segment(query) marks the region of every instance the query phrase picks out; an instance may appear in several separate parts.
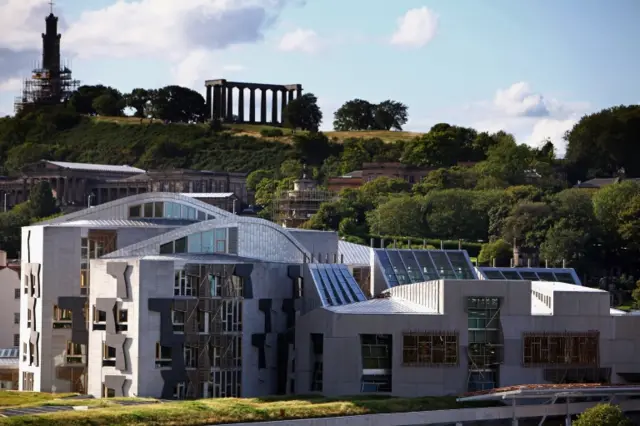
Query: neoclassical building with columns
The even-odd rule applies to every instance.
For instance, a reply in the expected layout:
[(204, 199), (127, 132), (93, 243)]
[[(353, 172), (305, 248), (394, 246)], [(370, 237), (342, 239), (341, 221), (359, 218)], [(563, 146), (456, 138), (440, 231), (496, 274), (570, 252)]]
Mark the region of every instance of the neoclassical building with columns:
[(51, 185), (54, 195), (65, 210), (71, 210), (88, 206), (94, 206), (132, 195), (159, 191), (202, 195), (209, 203), (229, 211), (239, 211), (244, 206), (253, 203), (253, 195), (246, 188), (246, 174), (222, 172), (178, 169), (146, 171), (142, 169), (126, 165), (106, 165), (43, 160), (24, 167), (20, 176), (0, 178), (0, 207), (10, 209), (15, 205), (27, 200), (31, 186), (38, 181), (47, 180)]

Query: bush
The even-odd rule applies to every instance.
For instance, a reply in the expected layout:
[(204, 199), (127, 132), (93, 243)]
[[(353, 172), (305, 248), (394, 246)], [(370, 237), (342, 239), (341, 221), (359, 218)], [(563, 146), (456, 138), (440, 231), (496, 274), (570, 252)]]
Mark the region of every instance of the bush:
[(513, 253), (511, 245), (501, 239), (499, 239), (489, 243), (483, 244), (478, 257), (478, 262), (483, 265), (494, 266), (492, 265), (494, 258), (496, 266), (508, 266), (510, 262), (509, 261), (512, 257)]
[(578, 419), (572, 424), (575, 426), (631, 426), (632, 424), (630, 420), (626, 417), (618, 406), (609, 404), (599, 404), (594, 407), (588, 409), (578, 416)]
[(282, 130), (277, 128), (265, 128), (260, 131), (260, 135), (264, 137), (280, 137), (284, 136), (284, 134)]

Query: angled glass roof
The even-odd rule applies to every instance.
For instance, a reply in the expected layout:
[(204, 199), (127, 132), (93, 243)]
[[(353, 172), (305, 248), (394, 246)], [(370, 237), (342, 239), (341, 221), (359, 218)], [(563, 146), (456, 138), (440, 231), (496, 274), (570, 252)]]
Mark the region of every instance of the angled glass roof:
[(338, 306), (367, 300), (366, 297), (349, 271), (347, 265), (341, 264), (309, 264), (310, 271), (320, 298), (324, 307), (333, 306)]
[(389, 287), (440, 279), (477, 279), (475, 272), (466, 251), (456, 250), (439, 250), (375, 249), (375, 254)]
[(581, 285), (581, 282), (573, 268), (524, 268), (526, 267), (510, 268), (477, 267), (481, 279), (494, 280), (520, 280), (543, 281), (550, 281)]

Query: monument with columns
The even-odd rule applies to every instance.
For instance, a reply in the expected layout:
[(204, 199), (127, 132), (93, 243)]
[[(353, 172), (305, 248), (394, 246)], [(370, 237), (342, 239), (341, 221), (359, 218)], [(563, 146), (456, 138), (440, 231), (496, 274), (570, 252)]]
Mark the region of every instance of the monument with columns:
[[(275, 126), (282, 126), (284, 121), (282, 113), (289, 102), (302, 96), (302, 84), (279, 85), (241, 82), (233, 82), (222, 79), (205, 81), (206, 93), (207, 115), (209, 119), (218, 119), (223, 122), (229, 123), (233, 122), (251, 124), (263, 124)], [(268, 114), (267, 105), (270, 105), (270, 114)], [(233, 101), (237, 95), (237, 103)]]

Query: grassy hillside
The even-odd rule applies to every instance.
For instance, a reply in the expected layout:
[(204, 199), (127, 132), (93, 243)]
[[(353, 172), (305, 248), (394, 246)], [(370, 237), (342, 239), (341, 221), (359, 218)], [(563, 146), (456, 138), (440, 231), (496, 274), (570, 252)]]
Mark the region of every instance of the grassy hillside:
[[(346, 132), (330, 131), (325, 131), (325, 135), (333, 140), (340, 141), (351, 138), (378, 138), (386, 142), (394, 142), (400, 140), (409, 140), (423, 134), (417, 132), (379, 131), (350, 131)], [(290, 129), (264, 125), (238, 124), (229, 124), (224, 127), (238, 136), (250, 136), (264, 139), (261, 134), (262, 130), (278, 129), (282, 130), (284, 136), (276, 138), (265, 138), (269, 140), (276, 140), (284, 143), (291, 141), (292, 130)], [(139, 118), (127, 117), (94, 117), (95, 122), (102, 122), (115, 123), (123, 125), (145, 125), (149, 124), (149, 120), (140, 120)], [(172, 124), (172, 125), (187, 127), (203, 127), (206, 125), (200, 124)], [(304, 131), (297, 131), (301, 134), (307, 133)]]

